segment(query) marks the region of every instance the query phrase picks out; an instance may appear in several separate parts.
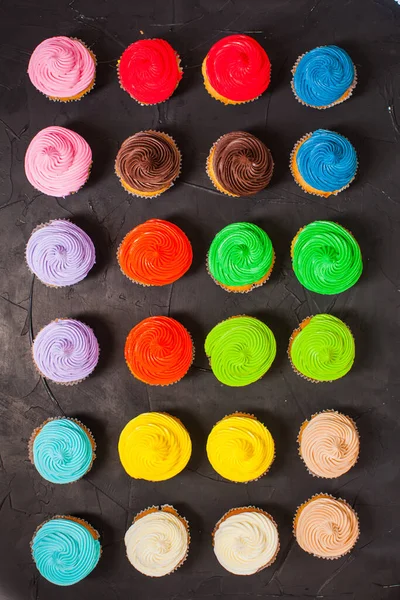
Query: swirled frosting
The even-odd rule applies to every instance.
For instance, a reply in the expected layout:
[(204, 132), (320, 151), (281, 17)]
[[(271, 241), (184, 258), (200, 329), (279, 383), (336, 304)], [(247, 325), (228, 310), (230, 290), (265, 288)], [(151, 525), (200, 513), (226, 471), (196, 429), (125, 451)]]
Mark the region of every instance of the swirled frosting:
[(230, 510), (217, 525), (213, 538), (215, 554), (220, 564), (228, 571), (236, 575), (251, 575), (270, 565), (274, 561), (279, 549), (279, 537), (277, 527), (271, 516), (259, 509), (244, 508)]
[(208, 334), (205, 341), (205, 351), (210, 361), (211, 368), (216, 378), (223, 384), (236, 387), (248, 385), (258, 380), (269, 370), (276, 355), (276, 341), (274, 335), (267, 325), (255, 318), (247, 316), (237, 316), (228, 319), (216, 325)]
[(166, 40), (158, 39), (147, 39), (134, 42), (124, 51), (118, 65), (118, 73), (121, 86), (133, 98), (142, 104), (155, 104), (167, 100), (173, 93), (182, 77), (182, 70), (179, 66), (180, 60), (179, 56)]
[(61, 417), (57, 419), (50, 420), (42, 426), (32, 442), (32, 456), (34, 465), (41, 476), (48, 481), (57, 484), (71, 483), (81, 478), (91, 467), (94, 455), (92, 443), (87, 432), (79, 423), (74, 420)]
[(125, 140), (121, 146), (116, 158), (115, 169), (117, 174), (132, 193), (152, 195), (160, 193), (169, 188), (180, 173), (180, 153), (173, 139), (165, 133), (153, 131), (138, 132)]
[(299, 452), (309, 471), (316, 476), (326, 478), (336, 478), (350, 470), (357, 461), (359, 453), (359, 437), (357, 429), (352, 419), (336, 411), (327, 411), (314, 415), (302, 425), (299, 436)]
[(241, 413), (237, 413), (226, 417), (217, 423), (208, 436), (206, 449), (208, 458), (214, 470), (224, 478), (237, 482), (247, 482), (257, 479), (267, 472), (273, 461), (275, 453), (274, 441), (268, 429), (253, 416)]
[(300, 142), (295, 153), (295, 163), (299, 173), (304, 182), (314, 190), (320, 191), (329, 194), (334, 194), (348, 186), (354, 178), (357, 170), (357, 156), (354, 148), (347, 138), (337, 133), (328, 130), (318, 129)]
[(28, 75), (33, 85), (46, 96), (57, 99), (72, 99), (91, 87), (94, 81), (96, 65), (93, 56), (83, 43), (76, 39), (63, 36), (56, 36), (45, 40), (36, 47), (30, 58), (28, 68)]
[(315, 557), (333, 559), (338, 558), (348, 553), (355, 545), (359, 536), (359, 525), (356, 513), (345, 501), (325, 495), (320, 495), (312, 498), (300, 507), (295, 518), (294, 530), (296, 539), (301, 548)]
[(270, 183), (274, 165), (270, 150), (257, 138), (248, 132), (238, 131), (223, 135), (214, 145), (211, 150), (208, 162), (208, 169), (210, 177), (220, 191), (236, 196), (250, 196), (264, 189)]
[(271, 75), (271, 66), (270, 61), (265, 51), (257, 41), (249, 36), (241, 34), (226, 36), (213, 45), (206, 57), (203, 70), (205, 77), (222, 100), (226, 99), (236, 102), (245, 102), (253, 100), (262, 94), (269, 86)]
[(190, 436), (180, 420), (166, 413), (154, 412), (140, 414), (140, 415), (128, 422), (122, 431), (119, 440), (118, 449), (121, 462), (125, 470), (132, 478), (150, 481), (163, 481), (174, 477), (185, 468), (191, 456), (192, 446)]
[(92, 329), (80, 321), (71, 319), (56, 319), (40, 330), (34, 341), (33, 348), (33, 359), (38, 369), (42, 375), (57, 383), (65, 384), (78, 382), (89, 376), (96, 366), (99, 358), (99, 345)]
[(300, 329), (295, 331), (292, 335), (289, 347), (289, 355), (294, 368), (305, 377), (315, 381), (331, 381), (341, 378), (349, 372), (354, 362), (355, 354), (355, 345), (353, 336), (345, 323), (336, 317), (328, 314), (318, 314), (303, 321), (300, 325)]
[(53, 220), (48, 223), (35, 229), (28, 241), (26, 249), (26, 260), (29, 268), (45, 285), (58, 287), (74, 285), (85, 278), (95, 263), (95, 249), (92, 241), (88, 235), (76, 225), (66, 220)]
[(345, 94), (352, 86), (355, 79), (355, 69), (351, 59), (347, 52), (335, 45), (316, 47), (303, 55), (293, 68), (293, 74), (292, 87), (297, 97), (304, 103), (310, 106), (319, 108), (331, 106), (342, 100)]
[(328, 221), (314, 221), (299, 231), (292, 243), (292, 259), (294, 272), (301, 284), (309, 290), (322, 294), (335, 294), (343, 292), (353, 286), (361, 276), (363, 266), (360, 248), (357, 242), (350, 232), (336, 223)]
[(194, 352), (192, 340), (190, 335), (183, 325), (174, 319), (162, 316), (155, 316), (144, 319), (130, 331), (125, 344), (125, 360), (133, 376), (145, 383), (152, 385), (167, 385), (178, 382), (188, 371), (193, 360)]
[(54, 517), (41, 525), (34, 535), (31, 545), (32, 555), (37, 568), (42, 576), (55, 585), (64, 586), (72, 585), (84, 579), (96, 566), (100, 558), (101, 548), (98, 535), (94, 536), (82, 523), (67, 517)]
[(126, 235), (121, 244), (118, 251), (118, 262), (123, 273), (130, 279), (143, 285), (161, 286), (170, 284), (182, 277), (191, 266), (193, 255), (192, 248), (189, 240), (182, 230), (171, 222), (158, 219), (151, 219), (137, 226)]
[(218, 282), (230, 287), (244, 286), (258, 282), (264, 278), (272, 268), (274, 260), (274, 250), (270, 239), (266, 232), (255, 224), (244, 222), (230, 224), (222, 229), (215, 237), (211, 244), (208, 255), (208, 268), (212, 277)]
[(31, 141), (25, 155), (25, 172), (28, 180), (34, 188), (47, 195), (58, 197), (64, 197), (76, 192), (84, 185), (88, 178), (92, 161), (92, 152), (88, 143), (79, 134), (66, 128), (57, 126), (51, 126), (40, 131)]
[(182, 564), (186, 557), (188, 551), (189, 541), (188, 526), (172, 507), (163, 507), (160, 509), (149, 509), (138, 515), (126, 533), (124, 539), (128, 559), (135, 569), (147, 576), (154, 577), (161, 577), (169, 574)]

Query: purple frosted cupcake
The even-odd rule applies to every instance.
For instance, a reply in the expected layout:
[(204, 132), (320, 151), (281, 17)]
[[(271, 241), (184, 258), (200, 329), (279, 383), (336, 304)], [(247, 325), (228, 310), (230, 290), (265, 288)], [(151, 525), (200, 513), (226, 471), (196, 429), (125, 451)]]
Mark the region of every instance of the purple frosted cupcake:
[(48, 223), (37, 227), (32, 233), (26, 247), (26, 260), (29, 268), (46, 286), (55, 287), (60, 287), (74, 285), (85, 278), (95, 263), (95, 250), (92, 240), (81, 228), (67, 220), (53, 220)]
[(99, 354), (99, 345), (92, 329), (80, 321), (72, 319), (56, 319), (43, 328), (36, 336), (33, 346), (33, 359), (36, 367), (41, 375), (56, 383), (64, 385), (73, 385), (83, 380), (89, 376), (97, 365)]

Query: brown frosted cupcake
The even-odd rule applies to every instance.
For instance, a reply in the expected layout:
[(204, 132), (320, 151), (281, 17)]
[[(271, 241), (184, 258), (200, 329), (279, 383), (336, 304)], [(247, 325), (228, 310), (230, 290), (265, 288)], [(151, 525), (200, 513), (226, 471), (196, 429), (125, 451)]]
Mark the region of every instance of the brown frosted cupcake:
[(346, 473), (356, 464), (359, 454), (359, 435), (355, 422), (349, 417), (333, 410), (327, 410), (313, 415), (310, 420), (306, 420), (302, 425), (298, 436), (299, 454), (311, 475), (323, 478), (336, 478)]
[(357, 515), (353, 509), (345, 500), (321, 493), (314, 496), (299, 507), (294, 518), (293, 530), (296, 540), (302, 549), (317, 558), (336, 559), (345, 555), (353, 549), (359, 537), (359, 523)]
[(173, 138), (162, 132), (150, 130), (134, 134), (123, 142), (118, 152), (115, 163), (115, 171), (120, 180), (122, 186), (133, 195), (141, 197), (156, 197), (170, 188), (180, 173), (181, 165), (181, 154)]
[(187, 557), (190, 541), (189, 525), (186, 519), (180, 515), (172, 505), (163, 505), (159, 507), (154, 506), (144, 510), (135, 517), (132, 524), (127, 531), (124, 538), (127, 557), (132, 566), (140, 572), (149, 577), (161, 577), (172, 573), (184, 563)]
[(227, 195), (236, 197), (253, 195), (267, 187), (272, 177), (274, 165), (271, 153), (264, 143), (250, 133), (239, 131), (222, 135), (211, 148), (207, 161), (206, 167), (207, 173), (216, 189)]
[(220, 564), (228, 571), (236, 575), (248, 576), (256, 573), (272, 565), (276, 558), (280, 547), (278, 529), (274, 520), (267, 512), (255, 507), (242, 507), (229, 510), (216, 524), (212, 536), (214, 552)]

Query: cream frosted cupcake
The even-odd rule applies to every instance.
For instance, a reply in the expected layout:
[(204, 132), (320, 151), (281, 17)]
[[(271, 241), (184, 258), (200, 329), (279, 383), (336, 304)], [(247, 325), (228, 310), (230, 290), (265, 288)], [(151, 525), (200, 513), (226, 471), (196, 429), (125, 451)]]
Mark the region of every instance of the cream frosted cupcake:
[(170, 574), (181, 566), (187, 558), (190, 540), (189, 526), (187, 520), (178, 513), (175, 508), (169, 505), (158, 507), (154, 506), (144, 510), (137, 515), (124, 536), (127, 558), (134, 568), (145, 575), (151, 577), (160, 577)]
[(219, 563), (228, 571), (236, 575), (252, 575), (272, 565), (276, 558), (280, 548), (278, 529), (274, 519), (266, 512), (256, 507), (241, 507), (229, 510), (217, 523), (212, 534), (214, 551)]
[(351, 418), (336, 411), (328, 410), (315, 414), (302, 424), (298, 437), (299, 453), (311, 475), (323, 478), (336, 478), (348, 472), (357, 462), (359, 454), (359, 434), (355, 423)]

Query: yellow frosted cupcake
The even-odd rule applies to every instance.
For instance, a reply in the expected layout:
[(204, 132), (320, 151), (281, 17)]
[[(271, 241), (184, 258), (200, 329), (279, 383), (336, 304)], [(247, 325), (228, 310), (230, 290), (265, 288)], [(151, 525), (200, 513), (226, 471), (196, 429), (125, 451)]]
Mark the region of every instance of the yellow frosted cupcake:
[(217, 473), (226, 479), (239, 483), (246, 483), (260, 478), (271, 468), (275, 455), (275, 445), (272, 436), (267, 428), (252, 415), (238, 412), (225, 417), (214, 426), (208, 437), (206, 449), (209, 461)]
[(180, 420), (166, 413), (156, 412), (146, 412), (129, 421), (122, 431), (119, 440), (118, 449), (121, 462), (125, 470), (132, 478), (150, 481), (162, 481), (172, 478), (185, 468), (191, 456), (192, 446), (190, 436)]

